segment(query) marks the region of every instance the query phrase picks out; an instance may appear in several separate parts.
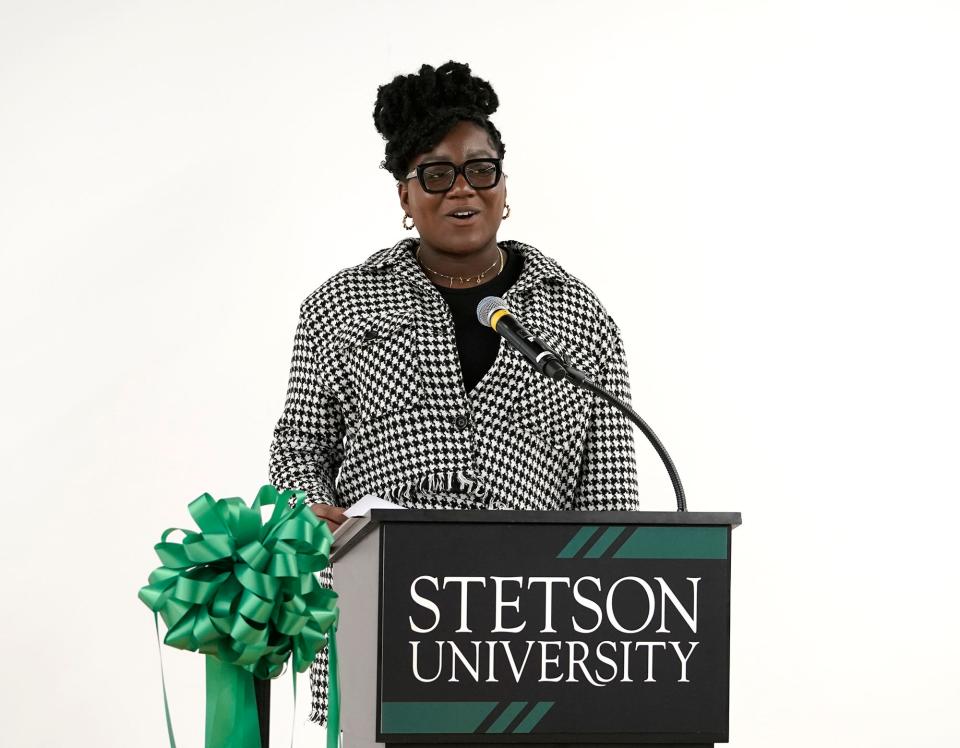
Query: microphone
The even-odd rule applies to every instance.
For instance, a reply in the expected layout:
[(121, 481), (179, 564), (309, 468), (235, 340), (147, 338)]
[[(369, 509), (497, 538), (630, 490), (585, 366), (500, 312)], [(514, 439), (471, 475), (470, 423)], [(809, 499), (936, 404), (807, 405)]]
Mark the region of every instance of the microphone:
[(487, 296), (477, 306), (477, 317), (481, 324), (490, 327), (522, 354), (538, 372), (551, 379), (558, 380), (567, 376), (567, 365), (541, 341), (525, 329), (510, 312), (504, 299), (494, 296)]

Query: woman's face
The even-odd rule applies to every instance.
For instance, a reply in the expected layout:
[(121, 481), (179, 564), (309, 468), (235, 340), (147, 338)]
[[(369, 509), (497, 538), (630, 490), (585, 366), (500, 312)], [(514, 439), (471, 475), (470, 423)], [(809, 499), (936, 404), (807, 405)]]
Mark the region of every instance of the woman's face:
[[(402, 182), (398, 189), (401, 205), (405, 212), (412, 217), (423, 243), (434, 249), (460, 255), (471, 254), (495, 244), (506, 198), (506, 174), (494, 188), (477, 190), (470, 186), (462, 174), (458, 174), (452, 187), (446, 193), (429, 193), (424, 190), (416, 177)], [(485, 157), (496, 158), (497, 154), (484, 129), (473, 122), (461, 121), (452, 128), (443, 140), (427, 153), (416, 156), (409, 165), (408, 174), (420, 164), (435, 161), (449, 161), (459, 165), (468, 159)], [(478, 214), (466, 220), (452, 217), (450, 213), (467, 208), (477, 210)]]

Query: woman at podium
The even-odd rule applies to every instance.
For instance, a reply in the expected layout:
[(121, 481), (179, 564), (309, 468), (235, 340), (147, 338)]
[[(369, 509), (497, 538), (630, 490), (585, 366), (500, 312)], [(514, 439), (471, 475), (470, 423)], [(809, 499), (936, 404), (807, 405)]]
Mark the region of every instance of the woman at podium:
[[(399, 75), (378, 90), (372, 119), (386, 142), (382, 167), (394, 178), (404, 230), (416, 232), (336, 273), (308, 295), (301, 305), (284, 408), (273, 433), (269, 466), (270, 480), (276, 487), (303, 489), (314, 513), (335, 529), (347, 507), (368, 493), (413, 508), (478, 509), (639, 510), (632, 426), (620, 412), (567, 382), (546, 379), (477, 316), (477, 304), (487, 296), (501, 297), (518, 320), (613, 395), (629, 403), (629, 378), (620, 330), (593, 292), (532, 244), (498, 238), (502, 222), (510, 217), (504, 142), (490, 118), (499, 105), (491, 84), (472, 74), (467, 64), (450, 61), (437, 68), (424, 64), (416, 74)], [(324, 724), (326, 704), (326, 650), (311, 667), (312, 720)]]

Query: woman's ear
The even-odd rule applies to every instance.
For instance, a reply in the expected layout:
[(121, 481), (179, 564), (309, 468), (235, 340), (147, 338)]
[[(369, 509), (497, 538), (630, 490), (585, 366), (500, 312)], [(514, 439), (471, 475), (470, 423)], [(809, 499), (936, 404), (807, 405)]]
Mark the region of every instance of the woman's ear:
[(400, 203), (402, 208), (406, 214), (410, 215), (409, 204), (408, 189), (407, 185), (401, 182), (398, 182), (397, 186)]

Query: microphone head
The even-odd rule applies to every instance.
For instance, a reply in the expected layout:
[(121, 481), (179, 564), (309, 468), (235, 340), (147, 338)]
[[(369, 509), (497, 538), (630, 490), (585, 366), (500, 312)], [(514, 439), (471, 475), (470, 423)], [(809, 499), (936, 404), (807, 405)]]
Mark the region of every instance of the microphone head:
[(485, 326), (490, 326), (490, 320), (492, 316), (496, 311), (501, 310), (509, 311), (505, 301), (502, 298), (494, 296), (487, 296), (480, 301), (476, 311), (479, 322)]

